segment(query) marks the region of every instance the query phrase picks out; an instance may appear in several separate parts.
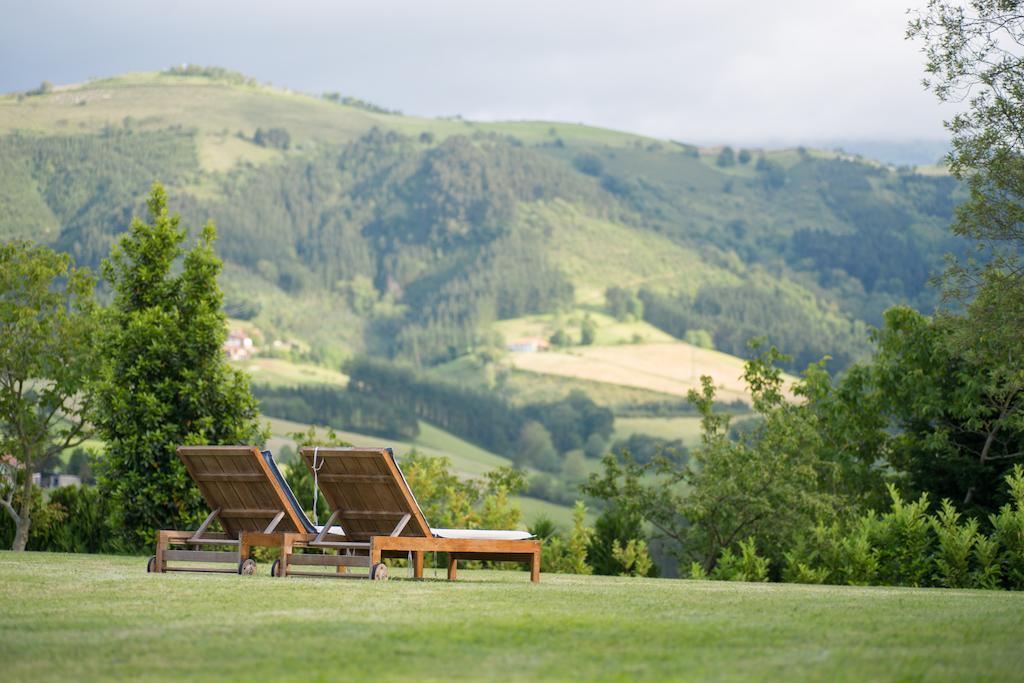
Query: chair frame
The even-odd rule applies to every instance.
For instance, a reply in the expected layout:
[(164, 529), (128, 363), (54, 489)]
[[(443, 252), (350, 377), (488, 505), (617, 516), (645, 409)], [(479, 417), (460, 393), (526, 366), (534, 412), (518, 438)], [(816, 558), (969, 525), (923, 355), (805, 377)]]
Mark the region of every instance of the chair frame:
[[(255, 563), (250, 556), (252, 547), (280, 548), (286, 530), (304, 528), (275, 477), (269, 469), (259, 449), (253, 446), (182, 446), (177, 449), (177, 453), (212, 510), (196, 531), (174, 530), (158, 530), (155, 555), (150, 559), (147, 570), (156, 573), (176, 571), (251, 574), (255, 569)], [(279, 508), (226, 508), (218, 505), (219, 501), (213, 484), (227, 485), (265, 483), (270, 486)], [(237, 458), (243, 461), (251, 457), (257, 465), (254, 472), (251, 466), (245, 472), (210, 472), (199, 469), (193, 459), (202, 457), (218, 459)], [(211, 567), (190, 567), (168, 566), (169, 561), (209, 564), (232, 564), (233, 568)], [(209, 526), (219, 517), (226, 528), (234, 529), (234, 533), (208, 531)], [(260, 530), (241, 529), (241, 525), (254, 526), (260, 518), (271, 520)], [(229, 550), (201, 549), (211, 545)]]
[[(287, 533), (283, 535), (281, 558), (275, 576), (317, 576), (343, 578), (368, 578), (364, 574), (347, 574), (347, 567), (368, 567), (370, 578), (377, 578), (378, 568), (384, 558), (410, 558), (415, 578), (422, 578), (425, 552), (448, 553), (447, 577), (451, 581), (457, 579), (457, 565), (460, 560), (486, 560), (525, 563), (529, 565), (531, 582), (538, 583), (540, 578), (541, 544), (535, 540), (460, 539), (436, 537), (428, 525), (390, 450), (385, 448), (322, 448), (304, 447), (300, 452), (303, 461), (314, 475), (314, 456), (340, 458), (368, 458), (376, 460), (385, 472), (374, 474), (319, 474), (320, 489), (332, 513), (319, 534)], [(332, 483), (362, 483), (394, 483), (400, 498), (401, 510), (347, 510)], [(380, 519), (379, 529), (384, 529), (384, 519), (397, 519), (390, 533), (363, 533), (348, 530), (353, 521), (360, 519)], [(311, 566), (336, 567), (336, 574), (308, 572), (292, 567)], [(338, 555), (294, 553), (296, 549), (338, 550)], [(330, 529), (340, 519), (346, 536), (331, 535)]]

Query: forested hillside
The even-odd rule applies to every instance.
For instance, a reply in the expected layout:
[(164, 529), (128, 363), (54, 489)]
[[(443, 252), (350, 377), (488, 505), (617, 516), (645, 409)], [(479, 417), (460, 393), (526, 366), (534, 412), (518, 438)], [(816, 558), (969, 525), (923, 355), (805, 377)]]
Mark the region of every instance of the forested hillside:
[(927, 278), (941, 266), (941, 254), (959, 249), (946, 230), (962, 191), (951, 178), (809, 149), (777, 151), (710, 149), (572, 125), (528, 122), (493, 124), (405, 117), (341, 95), (319, 98), (272, 89), (223, 70), (138, 74), (35, 94), (0, 97), (0, 239), (31, 237), (72, 253), (78, 263), (96, 267), (135, 213), (152, 180), (167, 183), (171, 205), (194, 227), (212, 218), (219, 231), (218, 254), (228, 263), (223, 283), (229, 315), (255, 321), (269, 336), (307, 341), (312, 359), (337, 361), (354, 353), (399, 358), (419, 366), (433, 366), (475, 351), (502, 346), (492, 326), (497, 320), (605, 304), (605, 289), (615, 286), (643, 303), (637, 314), (679, 339), (706, 332), (717, 349), (742, 356), (748, 338), (765, 334), (801, 367), (827, 353), (843, 368), (867, 349), (865, 323), (878, 323), (882, 309), (900, 301), (928, 311)]

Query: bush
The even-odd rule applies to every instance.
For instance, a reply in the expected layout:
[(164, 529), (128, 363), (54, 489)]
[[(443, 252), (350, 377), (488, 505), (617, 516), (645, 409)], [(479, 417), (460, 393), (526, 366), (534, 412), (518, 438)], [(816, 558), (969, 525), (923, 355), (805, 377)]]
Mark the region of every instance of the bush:
[(579, 155), (574, 158), (573, 163), (574, 167), (582, 173), (595, 177), (599, 177), (603, 175), (604, 171), (604, 165), (601, 159), (597, 155), (590, 153), (585, 153)]
[[(95, 486), (63, 487), (45, 492), (37, 486), (32, 487), (33, 505), (32, 522), (27, 550), (74, 553), (117, 553), (134, 550), (122, 542), (118, 533), (117, 510), (109, 497), (103, 495)], [(0, 517), (0, 545), (9, 546), (14, 534), (14, 526), (7, 515)]]
[(585, 525), (586, 507), (582, 501), (576, 501), (573, 517), (574, 523), (568, 538), (553, 536), (548, 539), (542, 553), (542, 571), (556, 573), (564, 573), (588, 575), (593, 574), (593, 568), (587, 563), (587, 549), (594, 531)]

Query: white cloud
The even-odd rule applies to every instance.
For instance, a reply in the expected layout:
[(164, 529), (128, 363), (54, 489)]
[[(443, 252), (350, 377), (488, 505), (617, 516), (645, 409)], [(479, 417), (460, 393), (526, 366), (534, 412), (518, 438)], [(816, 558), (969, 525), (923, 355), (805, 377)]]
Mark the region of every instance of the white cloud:
[(217, 2), (187, 0), (177, 3), (39, 1), (8, 8), (0, 32), (0, 90), (25, 89), (41, 81), (70, 82), (132, 70), (156, 69), (183, 62), (223, 65), (278, 84), (313, 92), (335, 89), (420, 115), (454, 114), (491, 119), (535, 118), (579, 121), (666, 137), (704, 142), (811, 141), (833, 138), (941, 138), (943, 111), (921, 87), (922, 59), (917, 46), (903, 40), (906, 16), (900, 0), (862, 0), (852, 3), (793, 0), (770, 3), (694, 0), (572, 1), (502, 0), (396, 0), (359, 4), (347, 2)]

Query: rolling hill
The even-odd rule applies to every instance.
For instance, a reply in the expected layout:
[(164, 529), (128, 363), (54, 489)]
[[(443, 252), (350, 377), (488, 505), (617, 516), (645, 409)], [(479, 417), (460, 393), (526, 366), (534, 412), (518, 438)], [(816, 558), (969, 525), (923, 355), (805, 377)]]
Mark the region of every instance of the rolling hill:
[[(897, 169), (837, 151), (708, 148), (561, 122), (484, 122), (404, 116), (350, 97), (310, 95), (268, 86), (222, 68), (192, 68), (125, 75), (37, 92), (0, 95), (0, 239), (32, 238), (68, 252), (81, 264), (96, 267), (142, 205), (152, 181), (165, 183), (173, 206), (193, 230), (212, 218), (218, 227), (226, 310), (236, 324), (258, 329), (265, 347), (277, 342), (289, 360), (320, 367), (297, 377), (295, 367), (268, 358), (251, 366), (255, 382), (342, 385), (341, 362), (355, 356), (385, 357), (418, 369), (427, 377), (498, 394), (515, 406), (560, 399), (576, 388), (621, 416), (641, 419), (651, 405), (676, 405), (702, 374), (712, 373), (725, 401), (744, 398), (737, 380), (748, 339), (761, 335), (793, 356), (792, 372), (828, 353), (839, 371), (868, 350), (867, 330), (885, 308), (901, 301), (928, 311), (933, 301), (925, 283), (947, 252), (962, 249), (946, 230), (964, 189), (943, 173)], [(569, 345), (543, 354), (507, 354), (504, 347), (515, 338), (559, 333)], [(583, 319), (596, 326), (593, 343), (579, 345)], [(650, 433), (664, 434), (667, 424), (636, 422)]]

